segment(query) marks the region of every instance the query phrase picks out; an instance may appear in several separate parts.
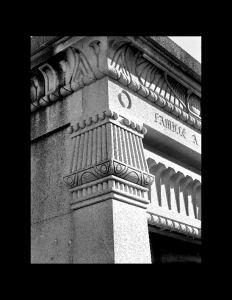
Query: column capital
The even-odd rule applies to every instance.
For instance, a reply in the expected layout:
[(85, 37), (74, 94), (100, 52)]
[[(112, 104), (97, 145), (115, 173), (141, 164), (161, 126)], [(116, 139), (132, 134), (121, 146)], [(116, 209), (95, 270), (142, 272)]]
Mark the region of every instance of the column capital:
[(67, 133), (71, 135), (72, 150), (69, 168), (69, 173), (64, 177), (64, 181), (70, 189), (73, 196), (72, 208), (80, 207), (79, 203), (85, 201), (86, 205), (94, 201), (86, 201), (95, 197), (95, 201), (112, 198), (139, 206), (145, 208), (149, 202), (147, 198), (148, 187), (153, 183), (154, 177), (149, 172), (143, 149), (142, 138), (146, 132), (146, 128), (126, 118), (121, 117), (115, 112), (111, 110), (107, 110), (81, 121), (69, 127)]

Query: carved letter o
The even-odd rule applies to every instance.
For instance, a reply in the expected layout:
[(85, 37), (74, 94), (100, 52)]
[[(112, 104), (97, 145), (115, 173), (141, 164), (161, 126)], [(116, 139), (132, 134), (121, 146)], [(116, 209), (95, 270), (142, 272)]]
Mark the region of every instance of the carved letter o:
[(131, 100), (129, 94), (125, 91), (123, 90), (122, 92), (118, 94), (118, 98), (120, 103), (123, 107), (128, 108), (128, 109), (131, 108)]

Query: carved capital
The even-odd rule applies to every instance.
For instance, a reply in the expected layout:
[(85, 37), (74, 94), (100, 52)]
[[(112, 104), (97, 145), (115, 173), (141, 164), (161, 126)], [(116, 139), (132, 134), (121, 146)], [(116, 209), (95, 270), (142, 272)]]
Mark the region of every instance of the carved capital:
[(137, 189), (149, 187), (153, 182), (154, 178), (149, 172), (143, 149), (142, 139), (147, 130), (143, 126), (120, 116), (115, 111), (107, 110), (79, 122), (69, 127), (68, 132), (71, 136), (72, 150), (69, 171), (70, 169), (70, 173), (64, 177), (64, 181), (71, 189), (89, 184), (94, 185), (95, 181), (107, 179), (109, 176), (113, 176), (131, 184), (135, 184)]

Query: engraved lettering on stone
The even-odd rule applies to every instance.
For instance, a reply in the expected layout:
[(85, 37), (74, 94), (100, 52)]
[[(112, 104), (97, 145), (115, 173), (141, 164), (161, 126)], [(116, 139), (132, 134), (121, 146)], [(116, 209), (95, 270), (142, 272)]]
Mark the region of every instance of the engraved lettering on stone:
[(157, 113), (155, 113), (155, 122), (170, 130), (185, 138), (186, 140), (186, 129), (185, 129), (171, 121), (163, 117)]
[(197, 145), (200, 145), (198, 143), (195, 135), (192, 135), (193, 139), (193, 143)]
[(118, 98), (120, 103), (123, 107), (128, 108), (128, 109), (131, 108), (131, 100), (129, 95), (126, 91), (122, 91), (122, 92), (118, 94)]

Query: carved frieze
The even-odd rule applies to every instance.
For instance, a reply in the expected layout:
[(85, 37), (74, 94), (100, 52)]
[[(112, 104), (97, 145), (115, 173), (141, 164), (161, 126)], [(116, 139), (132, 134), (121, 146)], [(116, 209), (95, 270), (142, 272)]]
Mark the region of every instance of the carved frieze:
[(32, 112), (37, 110), (41, 107), (46, 106), (80, 89), (105, 76), (102, 69), (102, 57), (100, 60), (101, 46), (102, 41), (93, 39), (85, 43), (83, 48), (83, 43), (77, 43), (69, 47), (60, 53), (51, 58), (50, 60), (41, 66), (32, 70), (31, 89), (31, 108)]
[[(156, 65), (147, 59), (141, 50), (138, 50), (130, 41), (125, 38), (115, 37), (88, 38), (69, 47), (56, 55), (43, 65), (32, 70), (31, 87), (31, 110), (35, 111), (41, 107), (48, 105), (80, 89), (105, 76), (110, 76), (155, 105), (164, 108), (169, 113), (173, 114), (181, 120), (185, 122), (199, 130), (201, 129), (201, 100), (194, 92), (179, 82), (166, 71), (161, 69)], [(126, 94), (119, 95), (119, 100), (122, 106), (129, 108), (131, 103)]]
[(109, 69), (108, 75), (134, 91), (156, 105), (163, 107), (166, 111), (175, 115), (185, 122), (199, 130), (201, 129), (201, 117), (200, 98), (191, 90), (179, 82), (164, 70), (162, 70), (157, 66), (150, 62), (142, 52), (134, 47), (131, 42), (122, 39), (112, 38), (109, 42), (110, 49), (108, 69)]
[(93, 181), (102, 178), (112, 175), (117, 176), (124, 179), (136, 184), (143, 186), (148, 186), (152, 183), (154, 178), (147, 173), (137, 169), (131, 167), (116, 160), (112, 159), (93, 166), (80, 171), (73, 174), (67, 175), (69, 176), (64, 177), (64, 182), (72, 188), (78, 185), (82, 185)]

